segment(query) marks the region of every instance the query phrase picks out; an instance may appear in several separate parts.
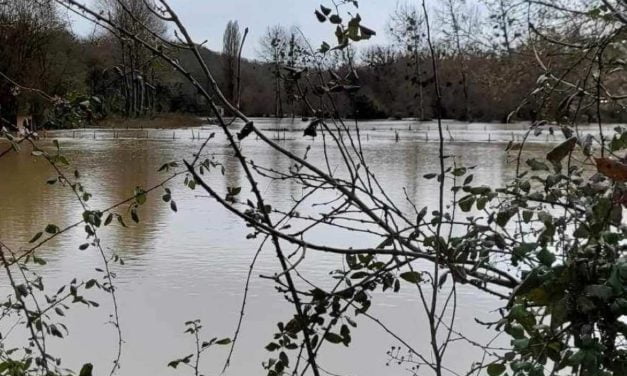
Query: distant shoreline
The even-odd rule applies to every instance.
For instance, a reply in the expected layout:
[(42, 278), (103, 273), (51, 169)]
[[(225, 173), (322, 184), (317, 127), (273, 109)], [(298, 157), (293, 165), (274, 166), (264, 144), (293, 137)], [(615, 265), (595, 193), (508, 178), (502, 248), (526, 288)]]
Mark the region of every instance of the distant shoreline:
[(128, 118), (116, 115), (109, 116), (92, 124), (87, 128), (104, 128), (127, 129), (174, 129), (196, 127), (207, 123), (207, 119), (193, 114), (177, 113), (164, 113), (153, 116), (155, 117)]

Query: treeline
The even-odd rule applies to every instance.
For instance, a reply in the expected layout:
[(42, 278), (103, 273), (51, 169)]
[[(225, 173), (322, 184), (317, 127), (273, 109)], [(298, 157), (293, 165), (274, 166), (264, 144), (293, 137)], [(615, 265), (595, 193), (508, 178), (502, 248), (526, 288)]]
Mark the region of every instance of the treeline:
[[(60, 111), (51, 105), (49, 96), (65, 100), (65, 108), (96, 106), (95, 117), (113, 114), (134, 117), (150, 117), (160, 113), (176, 112), (209, 115), (209, 108), (186, 79), (170, 69), (155, 55), (132, 40), (104, 31), (88, 37), (75, 36), (58, 15), (53, 3), (44, 1), (33, 4), (18, 0), (0, 5), (0, 103), (0, 113), (4, 119), (14, 119), (21, 114), (33, 114), (36, 125), (61, 128), (68, 125), (52, 113)], [(236, 22), (229, 22), (224, 37), (224, 51), (211, 51), (200, 45), (199, 50), (224, 93), (246, 113), (252, 116), (309, 116), (301, 99), (318, 100), (319, 93), (302, 91), (290, 77), (307, 71), (308, 67), (324, 65), (329, 74), (347, 78), (360, 89), (336, 96), (336, 108), (341, 115), (362, 118), (414, 117), (427, 120), (436, 116), (435, 95), (432, 83), (434, 78), (421, 13), (406, 5), (391, 15), (388, 30), (378, 31), (380, 40), (387, 34), (392, 43), (356, 51), (350, 48), (332, 49), (333, 41), (312, 48), (297, 32), (280, 26), (269, 27), (261, 41), (245, 41), (247, 32), (240, 29)], [(443, 97), (442, 117), (472, 121), (506, 121), (516, 109), (515, 118), (531, 120), (548, 118), (558, 121), (565, 106), (559, 91), (548, 96), (538, 96), (539, 77), (545, 72), (538, 63), (538, 54), (550, 59), (552, 66), (566, 68), (575, 56), (557, 52), (555, 45), (525, 32), (512, 8), (505, 14), (498, 14), (499, 7), (486, 19), (467, 16), (478, 13), (467, 3), (454, 0), (443, 0), (436, 36), (437, 61)], [(187, 49), (182, 48), (167, 33), (165, 26), (138, 0), (107, 0), (102, 4), (120, 25), (176, 55), (182, 64), (193, 74), (202, 69)], [(242, 43), (259, 43), (260, 54), (256, 60), (240, 58)], [(626, 121), (625, 113), (612, 106), (604, 106), (601, 111), (605, 121)], [(581, 121), (594, 121), (599, 110), (590, 106), (579, 109)], [(624, 75), (612, 81), (619, 87), (626, 82)], [(329, 58), (322, 62), (317, 58), (322, 49)]]

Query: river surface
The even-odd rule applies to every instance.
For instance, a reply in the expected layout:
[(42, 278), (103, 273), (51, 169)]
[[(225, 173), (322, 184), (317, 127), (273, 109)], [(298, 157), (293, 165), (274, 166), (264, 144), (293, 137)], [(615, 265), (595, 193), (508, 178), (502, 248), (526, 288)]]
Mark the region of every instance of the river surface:
[[(240, 312), (246, 275), (260, 240), (245, 238), (250, 231), (235, 217), (197, 188), (194, 192), (183, 185), (182, 178), (168, 183), (178, 207), (176, 214), (161, 200), (162, 190), (157, 190), (140, 209), (140, 223), (123, 228), (115, 223), (100, 232), (105, 250), (120, 255), (126, 264), (114, 266), (124, 341), (120, 376), (189, 374), (190, 369), (174, 370), (166, 366), (169, 361), (193, 352), (193, 338), (183, 333), (185, 320), (201, 319), (205, 338), (232, 336)], [(156, 170), (166, 162), (191, 158), (209, 132), (218, 133), (207, 149), (225, 168), (224, 176), (217, 170), (206, 175), (207, 182), (218, 190), (245, 185), (245, 177), (218, 128), (208, 125), (193, 129), (161, 130), (97, 129), (47, 132), (40, 145), (53, 151), (52, 139), (57, 139), (73, 167), (82, 172), (81, 183), (95, 196), (88, 202), (92, 209), (105, 208), (131, 195), (136, 186), (149, 187), (169, 176)], [(0, 239), (14, 250), (26, 247), (30, 238), (51, 222), (62, 228), (79, 220), (83, 211), (66, 187), (45, 184), (55, 174), (42, 158), (34, 158), (26, 147), (19, 153), (11, 153), (0, 160)], [(437, 186), (422, 175), (437, 171), (437, 124), (406, 121), (361, 122), (362, 147), (372, 169), (393, 198), (410, 211), (402, 197), (404, 188), (418, 206), (437, 207)], [(261, 363), (270, 355), (263, 347), (270, 342), (278, 321), (288, 321), (293, 314), (291, 306), (275, 290), (272, 282), (258, 276), (275, 274), (280, 268), (271, 248), (265, 248), (255, 266), (241, 334), (227, 375), (264, 375)], [(455, 156), (467, 166), (474, 165), (475, 184), (503, 185), (514, 173), (513, 158), (504, 151), (506, 142), (522, 139), (526, 125), (446, 123), (446, 154)], [(49, 342), (53, 353), (63, 358), (63, 366), (77, 370), (84, 362), (93, 362), (97, 375), (107, 374), (115, 352), (116, 338), (114, 328), (107, 324), (112, 307), (106, 294), (89, 293), (102, 305), (98, 308), (74, 307), (62, 321), (71, 329), (66, 338)], [(398, 342), (370, 320), (359, 318), (351, 346), (327, 344), (318, 361), (330, 372), (343, 375), (407, 375), (410, 365), (390, 363), (386, 352)], [(48, 263), (39, 269), (51, 291), (74, 278), (88, 280), (103, 263), (95, 249), (78, 250), (86, 235), (80, 227), (48, 243), (39, 253)], [(429, 350), (424, 316), (415, 290), (404, 286), (398, 294), (376, 294), (371, 312), (418, 350)], [(475, 319), (486, 321), (497, 319), (501, 302), (472, 288), (460, 288), (455, 329), (463, 332), (472, 340), (484, 343), (497, 334), (476, 324)], [(306, 123), (257, 119), (257, 124), (299, 156), (311, 145), (310, 160), (322, 163), (322, 141), (301, 136)], [(340, 257), (310, 252), (299, 268), (309, 280), (328, 281), (328, 272), (339, 267)], [(258, 164), (286, 170), (290, 162), (251, 136), (242, 142), (242, 150)], [(450, 347), (444, 364), (461, 373), (482, 357), (482, 351), (461, 340)], [(300, 186), (267, 182), (260, 187), (274, 206), (289, 205), (290, 196), (300, 194)], [(216, 347), (206, 352), (200, 367), (205, 375), (219, 375), (228, 347)], [(541, 156), (564, 137), (559, 132), (532, 137), (526, 155)], [(373, 246), (368, 236), (332, 232), (320, 235), (328, 243), (340, 245)], [(5, 343), (20, 343), (20, 333), (12, 331)], [(336, 150), (330, 149), (331, 160), (340, 161)], [(3, 275), (1, 282), (4, 296), (9, 294)], [(0, 325), (6, 336), (7, 322)], [(504, 337), (496, 343), (508, 343)]]

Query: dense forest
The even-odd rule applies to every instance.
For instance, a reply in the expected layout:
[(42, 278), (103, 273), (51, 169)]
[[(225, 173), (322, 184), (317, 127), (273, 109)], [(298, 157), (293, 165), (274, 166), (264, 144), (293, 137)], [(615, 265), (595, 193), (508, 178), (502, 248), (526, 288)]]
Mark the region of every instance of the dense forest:
[[(34, 114), (37, 123), (49, 127), (63, 127), (64, 121), (53, 121), (46, 100), (29, 90), (18, 90), (16, 84), (76, 103), (95, 100), (101, 115), (114, 114), (131, 117), (153, 116), (158, 113), (180, 112), (198, 114), (209, 113), (206, 104), (185, 78), (169, 69), (156, 57), (142, 49), (132, 40), (117, 37), (103, 29), (87, 37), (73, 34), (59, 15), (59, 9), (49, 3), (18, 1), (0, 7), (0, 72), (7, 76), (0, 82), (0, 102), (2, 114), (9, 119), (19, 114)], [(551, 36), (536, 34), (532, 23), (526, 24), (519, 7), (495, 0), (474, 4), (449, 0), (441, 0), (434, 26), (442, 90), (442, 117), (472, 121), (506, 121), (514, 109), (519, 120), (551, 119), (559, 121), (569, 94), (553, 93), (539, 114), (537, 110), (539, 98), (535, 91), (539, 77), (546, 68), (538, 64), (539, 56), (560, 69), (566, 69), (580, 55), (560, 51), (561, 45), (550, 44)], [(337, 110), (342, 116), (362, 118), (414, 117), (428, 120), (434, 117), (435, 107), (433, 73), (425, 40), (424, 20), (413, 6), (400, 6), (389, 18), (387, 30), (376, 30), (376, 41), (383, 43), (359, 48), (329, 49), (325, 69), (343, 75), (350, 73), (350, 82), (362, 89), (338, 100)], [(268, 28), (262, 40), (249, 40), (244, 43), (257, 43), (258, 56), (254, 59), (240, 58), (243, 31), (235, 21), (231, 21), (225, 30), (223, 51), (212, 51), (200, 45), (199, 50), (221, 89), (233, 100), (236, 95), (239, 108), (253, 116), (311, 116), (303, 106), (297, 105), (298, 95), (288, 76), (295, 70), (308, 69), (317, 63), (312, 55), (320, 50), (305, 40), (299, 30), (279, 25)], [(161, 48), (170, 49), (193, 74), (202, 69), (188, 50), (179, 50), (176, 40), (158, 18), (147, 12), (136, 12), (136, 19), (129, 18), (116, 1), (104, 1), (101, 6), (130, 30), (146, 34), (136, 21), (151, 25), (156, 32), (148, 37), (161, 42)], [(614, 103), (602, 107), (604, 118), (608, 121), (626, 120)], [(556, 23), (554, 28), (573, 41), (577, 39), (577, 31)], [(627, 82), (627, 77), (622, 70), (614, 75), (609, 86), (620, 87)], [(581, 110), (581, 121), (594, 121), (597, 112), (593, 106)], [(141, 11), (141, 1), (127, 1), (127, 6)], [(550, 19), (550, 14), (538, 14), (538, 18)], [(299, 93), (312, 99), (316, 93)]]

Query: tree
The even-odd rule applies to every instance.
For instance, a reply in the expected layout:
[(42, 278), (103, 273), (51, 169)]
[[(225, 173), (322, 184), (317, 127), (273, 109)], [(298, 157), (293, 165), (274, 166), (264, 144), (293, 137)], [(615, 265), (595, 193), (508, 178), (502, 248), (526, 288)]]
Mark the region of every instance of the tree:
[(403, 52), (410, 57), (410, 61), (409, 65), (413, 68), (413, 72), (411, 81), (417, 92), (417, 97), (418, 119), (425, 120), (428, 118), (425, 106), (425, 99), (423, 79), (424, 74), (423, 57), (424, 42), (423, 38), (424, 32), (423, 27), (424, 19), (416, 7), (409, 5), (405, 5), (397, 8), (391, 17), (389, 29), (393, 38)]
[(267, 29), (261, 41), (261, 58), (269, 64), (274, 80), (274, 117), (283, 117), (284, 112), (283, 107), (281, 70), (286, 61), (288, 47), (289, 49), (288, 35), (284, 27), (276, 25)]
[[(32, 158), (41, 158), (56, 174), (49, 182), (70, 191), (83, 210), (77, 222), (62, 229), (50, 223), (16, 252), (0, 243), (0, 262), (11, 288), (2, 306), (1, 320), (17, 316), (29, 342), (20, 349), (0, 350), (0, 368), (14, 375), (67, 374), (45, 347), (46, 336), (63, 337), (65, 327), (54, 323), (73, 302), (93, 307), (98, 304), (81, 296), (87, 289), (98, 288), (111, 294), (114, 310), (111, 317), (118, 334), (118, 351), (110, 375), (118, 369), (122, 340), (110, 262), (119, 262), (119, 257), (106, 255), (98, 231), (114, 219), (125, 228), (124, 217), (139, 223), (138, 208), (145, 203), (150, 192), (158, 190), (173, 211), (179, 210), (166, 183), (179, 177), (189, 189), (201, 189), (245, 227), (247, 239), (259, 241), (258, 253), (270, 246), (278, 262), (278, 271), (268, 277), (294, 310), (279, 322), (267, 346), (268, 360), (262, 364), (269, 375), (321, 373), (319, 353), (324, 347), (352, 344), (354, 330), (365, 320), (380, 326), (408, 355), (394, 348), (386, 355), (404, 368), (440, 376), (449, 373), (450, 344), (463, 341), (480, 348), (486, 355), (472, 364), (468, 374), (531, 376), (567, 374), (585, 376), (620, 376), (627, 374), (627, 324), (627, 253), (624, 214), (627, 207), (627, 128), (617, 126), (612, 135), (604, 135), (601, 108), (611, 103), (620, 107), (627, 98), (622, 90), (627, 18), (619, 2), (584, 0), (577, 9), (559, 7), (567, 23), (557, 28), (554, 22), (529, 26), (537, 36), (525, 48), (510, 46), (514, 52), (531, 50), (542, 71), (530, 96), (539, 95), (547, 101), (564, 94), (556, 119), (564, 140), (543, 154), (536, 148), (529, 160), (524, 153), (531, 138), (558, 128), (545, 119), (529, 124), (521, 142), (510, 142), (506, 148), (516, 166), (514, 176), (500, 187), (474, 183), (473, 167), (464, 166), (448, 146), (443, 133), (442, 66), (445, 56), (435, 47), (426, 0), (422, 1), (426, 47), (437, 120), (437, 164), (423, 178), (437, 193), (437, 203), (423, 207), (406, 194), (394, 196), (385, 191), (362, 149), (359, 122), (347, 121), (335, 108), (337, 98), (356, 96), (365, 107), (374, 108), (362, 94), (349, 57), (350, 72), (329, 72), (324, 63), (313, 65), (312, 71), (292, 69), (295, 82), (320, 100), (312, 101), (300, 96), (314, 117), (304, 131), (305, 141), (320, 136), (321, 152), (312, 158), (308, 155), (311, 145), (296, 144), (297, 151), (272, 140), (264, 130), (225, 97), (198, 46), (166, 0), (159, 15), (170, 21), (205, 78), (196, 77), (170, 51), (127, 29), (113, 19), (72, 0), (56, 0), (109, 27), (117, 37), (129, 38), (181, 74), (208, 103), (247, 186), (223, 186), (206, 175), (213, 169), (226, 168), (202, 151), (213, 138), (213, 133), (186, 160), (166, 162), (160, 169), (168, 177), (150, 188), (137, 187), (127, 199), (97, 211), (86, 204), (91, 196), (82, 184), (80, 172), (72, 170), (58, 142), (43, 151), (30, 135), (19, 139), (2, 129), (14, 151), (21, 141), (32, 145)], [(71, 282), (51, 294), (29, 263), (45, 265), (37, 250), (75, 227), (83, 227), (87, 241), (78, 249), (94, 248), (102, 257), (102, 278)], [(482, 325), (510, 337), (510, 344), (477, 343), (455, 329), (458, 290), (465, 286), (475, 293), (489, 294), (502, 300), (497, 320)], [(408, 288), (426, 319), (427, 330), (420, 328), (426, 350), (417, 347), (387, 326), (370, 309), (382, 293), (392, 294)], [(314, 13), (321, 22), (329, 21), (337, 31), (339, 52), (374, 34), (351, 9), (349, 22), (343, 21), (339, 5), (334, 9), (322, 7)], [(199, 321), (188, 321), (186, 332), (194, 336), (196, 352), (168, 363), (170, 367), (188, 364), (198, 376), (201, 353), (213, 345), (235, 345), (240, 328), (238, 324), (232, 339), (201, 341)], [(328, 280), (318, 284), (299, 273), (300, 263), (313, 252), (338, 257)], [(240, 142), (253, 135), (282, 161), (258, 164)], [(596, 108), (599, 131), (579, 130), (577, 121), (582, 106)], [(350, 235), (363, 234), (364, 245), (340, 244), (333, 237), (319, 236), (332, 229)], [(269, 197), (260, 187), (264, 180), (287, 188), (289, 199)], [(396, 63), (383, 48), (365, 56), (377, 66)], [(236, 133), (217, 108), (219, 103), (244, 124)], [(316, 62), (329, 57), (330, 43), (311, 53)], [(548, 64), (544, 60), (556, 52), (577, 57)], [(279, 70), (285, 58), (278, 53), (269, 60)], [(505, 57), (491, 56), (500, 63), (515, 60), (517, 52)], [(81, 373), (92, 373), (92, 367), (86, 363)], [(302, 207), (316, 208), (303, 215)]]
[(225, 29), (223, 37), (223, 45), (222, 52), (224, 63), (224, 69), (225, 91), (228, 99), (234, 103), (238, 102), (236, 85), (238, 65), (238, 59), (242, 38), (237, 21), (229, 21)]
[[(76, 51), (70, 46), (75, 40), (65, 29), (57, 15), (54, 3), (47, 1), (40, 1), (33, 3), (18, 1), (11, 1), (0, 6), (0, 73), (26, 87), (49, 91), (53, 94), (63, 95), (80, 82), (80, 76), (68, 79), (62, 75), (76, 66), (65, 64), (60, 59), (73, 56)], [(5, 118), (14, 119), (18, 112), (32, 114), (39, 125), (44, 121), (43, 114), (45, 105), (36, 94), (18, 89), (11, 82), (0, 78), (0, 114)], [(66, 56), (60, 56), (56, 49), (68, 51)]]
[(514, 52), (517, 45), (522, 40), (524, 27), (524, 12), (522, 8), (525, 2), (520, 2), (513, 0), (483, 0), (487, 7), (489, 14), (489, 18), (492, 24), (492, 30), (486, 33), (487, 44), (492, 46), (493, 50), (498, 53), (504, 51), (510, 58)]
[(461, 77), (461, 83), (463, 94), (463, 114), (460, 119), (467, 121), (471, 119), (469, 100), (470, 100), (469, 75), (467, 64), (467, 58), (472, 47), (469, 35), (473, 35), (476, 30), (474, 18), (474, 10), (470, 8), (464, 0), (444, 0), (444, 14), (442, 18), (442, 29), (446, 39), (445, 43), (449, 44), (455, 59), (459, 64), (459, 73)]
[[(124, 114), (130, 117), (143, 116), (154, 110), (156, 93), (158, 62), (154, 56), (141, 47), (135, 38), (113, 34), (109, 35), (118, 42), (118, 51), (116, 55), (116, 65), (106, 69), (115, 75), (113, 80), (120, 83), (120, 88), (124, 101)], [(151, 41), (157, 45), (168, 46), (164, 38), (165, 26), (156, 12), (154, 2), (141, 0), (103, 0), (102, 5), (104, 11), (108, 12), (117, 24), (134, 35)]]

